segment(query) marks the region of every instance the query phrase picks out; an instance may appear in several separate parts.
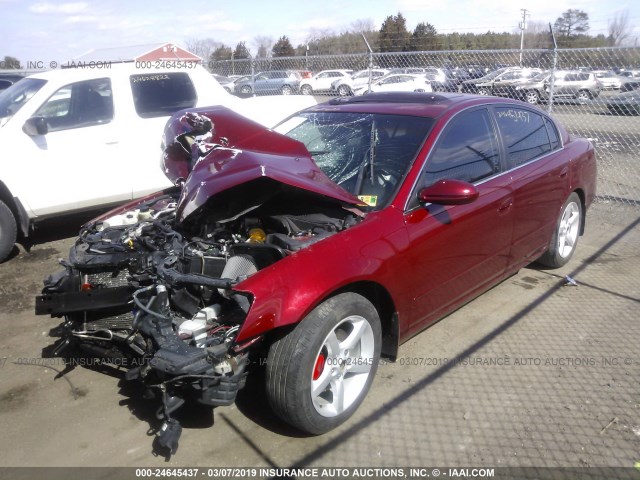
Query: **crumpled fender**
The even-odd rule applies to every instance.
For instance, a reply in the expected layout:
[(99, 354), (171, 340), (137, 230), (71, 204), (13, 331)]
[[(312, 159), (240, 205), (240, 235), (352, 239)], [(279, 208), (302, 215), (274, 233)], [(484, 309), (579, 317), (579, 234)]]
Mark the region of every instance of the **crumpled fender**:
[[(234, 290), (252, 295), (252, 305), (235, 341), (239, 343), (268, 332), (276, 328), (297, 323), (330, 294), (352, 283), (363, 281), (370, 281), (382, 285), (391, 295), (398, 310), (404, 310), (406, 304), (401, 291), (402, 287), (393, 274), (401, 265), (392, 266), (398, 252), (407, 248), (408, 240), (401, 213), (391, 208), (371, 213), (359, 224), (297, 252), (258, 272), (236, 286)], [(359, 228), (370, 222), (388, 225), (384, 228), (376, 228), (373, 224), (365, 228)], [(365, 238), (377, 230), (381, 235), (374, 238)]]

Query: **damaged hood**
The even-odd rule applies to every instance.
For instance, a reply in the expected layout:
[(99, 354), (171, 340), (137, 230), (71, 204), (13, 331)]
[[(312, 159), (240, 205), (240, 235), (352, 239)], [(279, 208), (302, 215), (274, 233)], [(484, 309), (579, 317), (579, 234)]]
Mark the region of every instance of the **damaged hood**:
[(163, 169), (170, 180), (184, 187), (178, 204), (177, 221), (182, 222), (203, 211), (206, 204), (206, 215), (208, 220), (217, 222), (231, 219), (264, 203), (277, 196), (285, 196), (293, 201), (313, 201), (361, 207), (361, 201), (339, 186), (323, 173), (313, 160), (304, 144), (266, 128), (224, 107), (211, 107), (177, 113), (168, 121), (163, 138)]

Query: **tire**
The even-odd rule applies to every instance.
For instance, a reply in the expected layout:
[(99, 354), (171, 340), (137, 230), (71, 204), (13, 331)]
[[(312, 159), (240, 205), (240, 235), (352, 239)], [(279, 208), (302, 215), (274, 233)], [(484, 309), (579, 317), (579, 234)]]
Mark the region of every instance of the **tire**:
[[(330, 298), (318, 306), (291, 331), (271, 345), (267, 359), (266, 374), (266, 387), (268, 400), (274, 412), (286, 422), (302, 431), (314, 434), (321, 434), (333, 429), (347, 420), (364, 400), (375, 375), (380, 356), (381, 342), (381, 329), (379, 316), (374, 306), (364, 297), (356, 293), (346, 292)], [(349, 340), (354, 343), (348, 349), (345, 344)]]
[(591, 100), (592, 97), (589, 91), (585, 90), (581, 90), (577, 93), (576, 98), (577, 100), (585, 102)]
[(252, 92), (252, 88), (249, 86), (247, 85), (245, 85), (241, 87), (240, 92), (244, 94), (251, 94)]
[(14, 247), (17, 237), (17, 224), (14, 216), (10, 209), (4, 202), (0, 201), (0, 262), (6, 259)]
[(301, 93), (304, 95), (311, 95), (312, 93), (312, 88), (310, 85), (306, 84), (301, 86)]
[(538, 263), (550, 268), (558, 268), (564, 266), (571, 258), (577, 245), (583, 220), (583, 210), (582, 203), (577, 193), (572, 192), (564, 203), (550, 242), (548, 250), (538, 259)]
[(531, 90), (526, 92), (524, 98), (527, 103), (532, 104), (538, 104), (539, 100), (539, 96), (538, 92), (534, 90)]
[(347, 96), (352, 95), (352, 92), (350, 88), (346, 85), (340, 85), (338, 88), (338, 94), (341, 96)]
[(414, 92), (420, 93), (424, 93), (427, 91), (424, 89), (420, 89), (422, 88), (414, 90)]
[(480, 95), (486, 96), (490, 95), (490, 94), (489, 90), (484, 88), (480, 88), (477, 93)]
[(292, 89), (290, 86), (286, 85), (284, 85), (281, 89), (281, 94), (284, 95), (291, 95), (292, 93)]

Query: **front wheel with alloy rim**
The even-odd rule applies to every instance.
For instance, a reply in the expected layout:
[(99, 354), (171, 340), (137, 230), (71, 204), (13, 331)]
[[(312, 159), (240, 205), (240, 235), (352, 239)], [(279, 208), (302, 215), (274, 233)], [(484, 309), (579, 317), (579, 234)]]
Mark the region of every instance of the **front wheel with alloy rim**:
[(489, 90), (484, 88), (480, 88), (477, 93), (480, 95), (486, 96), (490, 95), (490, 94)]
[(282, 95), (291, 95), (292, 91), (292, 89), (290, 86), (286, 85), (284, 85), (281, 90)]
[(310, 85), (306, 84), (301, 87), (301, 93), (304, 95), (311, 95), (312, 93), (312, 88)]
[(246, 85), (241, 87), (240, 92), (244, 94), (248, 94), (252, 93), (252, 90), (250, 86), (249, 86)]
[(375, 375), (380, 356), (381, 340), (381, 326), (377, 309), (364, 297), (356, 293), (348, 292), (331, 297), (310, 312), (294, 329), (271, 345), (266, 364), (266, 389), (269, 402), (274, 412), (289, 424), (303, 431), (314, 434), (324, 433), (340, 425), (352, 415), (365, 398)]
[(566, 264), (570, 259), (575, 251), (580, 233), (581, 227), (583, 220), (583, 208), (581, 200), (576, 192), (572, 192), (564, 203), (549, 245), (548, 249), (538, 260), (539, 263), (550, 268), (559, 268)]

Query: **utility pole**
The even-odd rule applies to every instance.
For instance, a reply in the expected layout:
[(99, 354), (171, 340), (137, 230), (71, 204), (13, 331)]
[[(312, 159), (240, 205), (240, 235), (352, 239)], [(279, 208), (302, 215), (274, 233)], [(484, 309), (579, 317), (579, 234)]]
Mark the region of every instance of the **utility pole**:
[(521, 32), (520, 58), (520, 65), (522, 68), (523, 58), (524, 35), (524, 31), (525, 31), (527, 27), (527, 23), (526, 22), (527, 16), (530, 16), (530, 12), (526, 9), (521, 9), (522, 15), (522, 20), (519, 25)]

